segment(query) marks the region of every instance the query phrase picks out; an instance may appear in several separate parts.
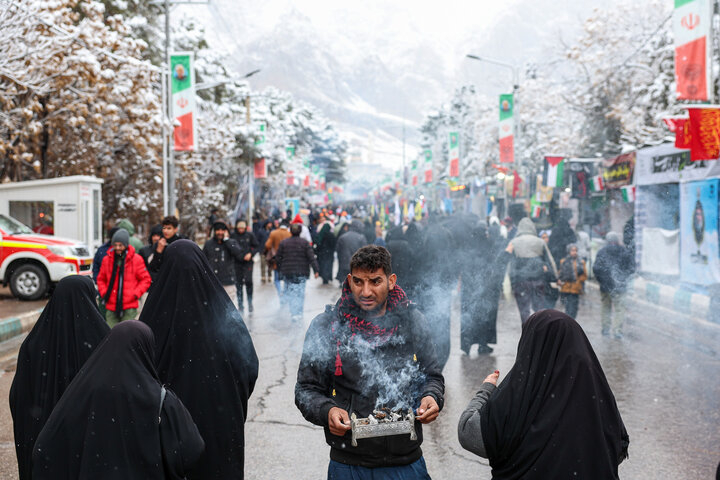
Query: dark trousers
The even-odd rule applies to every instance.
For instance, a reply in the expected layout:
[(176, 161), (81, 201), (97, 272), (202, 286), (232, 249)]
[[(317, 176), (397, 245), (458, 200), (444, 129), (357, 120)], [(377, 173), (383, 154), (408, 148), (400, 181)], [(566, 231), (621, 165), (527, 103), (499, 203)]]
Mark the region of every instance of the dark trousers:
[(431, 480), (423, 456), (420, 459), (408, 465), (391, 467), (382, 467), (370, 468), (359, 466), (347, 465), (331, 460), (328, 469), (328, 480)]
[(241, 268), (236, 269), (236, 282), (238, 306), (239, 311), (243, 309), (243, 287), (244, 287), (249, 307), (252, 306), (253, 291), (252, 266), (251, 262), (249, 267), (245, 266)]
[(561, 293), (561, 297), (562, 301), (565, 306), (565, 313), (574, 319), (576, 319), (578, 310), (579, 300), (579, 295), (571, 293)]
[(524, 281), (518, 282), (511, 287), (517, 303), (522, 323), (524, 323), (530, 316), (534, 312), (545, 309), (546, 305), (545, 290), (545, 285), (542, 279), (537, 281)]

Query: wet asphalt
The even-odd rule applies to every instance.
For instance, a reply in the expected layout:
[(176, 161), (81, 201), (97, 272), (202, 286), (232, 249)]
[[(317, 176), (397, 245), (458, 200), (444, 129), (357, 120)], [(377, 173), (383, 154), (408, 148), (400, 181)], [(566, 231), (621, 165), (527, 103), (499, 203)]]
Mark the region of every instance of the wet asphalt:
[[(599, 296), (596, 287), (589, 285), (580, 306), (578, 320), (588, 335), (614, 392), (630, 437), (630, 458), (620, 466), (620, 477), (630, 479), (714, 479), (720, 453), (720, 326), (695, 319), (640, 301), (630, 302), (624, 338), (620, 340), (600, 336)], [(337, 284), (325, 285), (313, 278), (308, 282), (303, 322), (292, 323), (287, 308), (280, 306), (273, 284), (261, 284), (257, 268), (255, 274), (255, 313), (244, 313), (260, 359), (260, 373), (249, 407), (246, 429), (246, 479), (326, 479), (329, 451), (320, 428), (306, 422), (294, 405), (294, 385), (305, 331), (311, 319), (327, 305), (336, 301), (340, 292)], [(430, 475), (437, 479), (491, 479), (488, 462), (462, 449), (457, 440), (457, 419), (487, 374), (498, 368), (501, 380), (513, 364), (520, 333), (520, 320), (514, 300), (502, 298), (498, 321), (498, 342), (492, 354), (464, 356), (459, 347), (459, 305), (454, 295), (451, 327), (452, 352), (444, 371), (446, 382), (446, 406), (435, 423), (424, 427), (425, 440), (422, 446)], [(17, 479), (10, 414), (7, 400), (20, 338), (0, 344), (0, 397), (0, 479)]]

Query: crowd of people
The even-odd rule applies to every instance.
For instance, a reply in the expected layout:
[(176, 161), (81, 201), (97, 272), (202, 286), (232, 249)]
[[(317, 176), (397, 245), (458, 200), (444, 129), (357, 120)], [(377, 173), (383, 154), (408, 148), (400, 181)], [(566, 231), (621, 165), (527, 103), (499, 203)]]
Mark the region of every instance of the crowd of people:
[[(214, 211), (208, 220), (208, 237), (202, 248), (180, 235), (178, 219), (170, 215), (152, 228), (146, 245), (139, 241), (132, 224), (123, 218), (108, 233), (108, 241), (97, 250), (92, 280), (79, 276), (63, 278), (21, 349), (10, 395), (20, 479), (136, 478), (243, 479), (244, 462), (244, 421), (258, 372), (258, 359), (242, 314), (253, 314), (253, 265), (259, 255), (261, 283), (274, 283), (280, 303), (287, 305), (292, 323), (303, 318), (305, 286), (312, 273), (326, 285), (339, 281), (339, 300), (313, 319), (307, 331), (295, 389), (295, 403), (307, 421), (323, 427), (330, 452), (328, 479), (429, 479), (422, 451), (422, 425), (435, 421), (444, 406), (443, 370), (450, 354), (450, 318), (453, 293), (459, 295), (462, 352), (468, 355), (475, 344), (480, 355), (492, 352), (497, 339), (496, 320), (507, 271), (523, 329), (515, 366), (497, 388), (499, 372), (491, 373), (459, 420), (459, 440), (467, 450), (490, 459), (494, 478), (556, 478), (573, 473), (583, 478), (617, 478), (617, 466), (627, 455), (629, 440), (607, 380), (581, 327), (574, 321), (588, 274), (589, 248), (563, 218), (551, 230), (538, 233), (532, 219), (482, 218), (470, 213), (395, 221), (364, 207), (258, 214), (250, 223), (238, 218), (233, 229)], [(616, 234), (610, 232), (591, 269), (601, 286), (603, 335), (622, 336), (625, 290), (635, 260)], [(362, 439), (353, 447), (350, 416), (368, 417), (382, 408), (415, 412), (415, 440), (402, 436)], [(553, 310), (559, 298), (567, 314)]]

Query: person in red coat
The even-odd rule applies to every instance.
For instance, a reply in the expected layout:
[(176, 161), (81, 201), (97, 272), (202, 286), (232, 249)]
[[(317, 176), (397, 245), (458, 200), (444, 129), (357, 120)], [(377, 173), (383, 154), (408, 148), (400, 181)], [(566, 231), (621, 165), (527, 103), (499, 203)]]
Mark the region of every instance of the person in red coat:
[(123, 320), (136, 319), (138, 315), (138, 300), (148, 289), (151, 284), (151, 278), (145, 266), (143, 259), (129, 243), (129, 234), (126, 230), (121, 228), (112, 236), (111, 243), (112, 247), (103, 259), (97, 280), (98, 290), (106, 309), (105, 319), (111, 328)]

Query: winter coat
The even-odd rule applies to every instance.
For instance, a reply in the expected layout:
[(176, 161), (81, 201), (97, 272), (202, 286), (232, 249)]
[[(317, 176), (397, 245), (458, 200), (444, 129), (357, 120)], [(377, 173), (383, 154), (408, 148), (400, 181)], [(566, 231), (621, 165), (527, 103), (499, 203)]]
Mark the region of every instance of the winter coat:
[(275, 256), (277, 263), (279, 272), (284, 276), (289, 277), (309, 277), (309, 269), (311, 265), (315, 272), (319, 272), (319, 268), (317, 260), (310, 244), (303, 238), (291, 236), (281, 242)]
[(512, 285), (525, 281), (545, 281), (545, 274), (543, 266), (547, 266), (548, 270), (556, 274), (557, 271), (555, 263), (544, 241), (538, 237), (535, 226), (530, 218), (524, 218), (518, 223), (517, 233), (510, 243), (513, 245), (513, 253), (510, 257), (514, 257), (510, 273), (510, 278)]
[[(128, 310), (139, 306), (138, 299), (147, 291), (151, 284), (151, 278), (140, 255), (136, 253), (133, 246), (129, 245), (126, 250), (125, 267), (123, 275), (123, 310)], [(115, 260), (115, 253), (114, 249), (109, 249), (107, 254), (104, 259), (97, 279), (98, 291), (102, 299), (106, 296), (112, 276)], [(112, 290), (106, 303), (106, 308), (111, 311), (116, 312), (116, 306), (119, 275), (117, 275), (112, 286)]]
[[(372, 325), (384, 327), (394, 324), (399, 325), (396, 335), (398, 341), (391, 340), (367, 351), (358, 346), (347, 320), (335, 307), (328, 306), (325, 311), (313, 320), (307, 332), (295, 389), (295, 403), (306, 420), (324, 428), (326, 441), (331, 447), (330, 458), (336, 462), (372, 468), (407, 465), (421, 458), (422, 425), (415, 421), (417, 440), (411, 440), (407, 434), (358, 440), (357, 447), (351, 446), (351, 431), (341, 437), (331, 434), (328, 425), (328, 414), (331, 408), (339, 407), (364, 419), (374, 410), (380, 392), (376, 386), (368, 387), (368, 381), (384, 382), (389, 377), (396, 382), (398, 375), (384, 372), (406, 371), (407, 365), (417, 367), (422, 374), (420, 383), (411, 382), (397, 387), (415, 390), (417, 398), (407, 398), (407, 402), (414, 402), (413, 408), (417, 408), (421, 397), (432, 396), (442, 410), (444, 402), (444, 381), (429, 334), (424, 328), (426, 319), (415, 307), (410, 305), (378, 318), (369, 319)], [(367, 377), (369, 364), (362, 360), (371, 354), (377, 373)]]
[[(252, 269), (253, 263), (253, 258), (260, 250), (261, 246), (254, 234), (250, 231), (246, 231), (241, 234), (235, 231), (229, 236), (237, 242), (242, 254), (239, 258), (236, 258), (235, 267), (238, 278), (243, 275), (245, 270)], [(251, 259), (246, 261), (244, 258), (249, 252), (251, 255)]]
[(566, 256), (567, 252), (567, 245), (577, 242), (577, 236), (568, 223), (566, 219), (558, 222), (553, 229), (548, 242), (548, 246), (553, 257), (553, 259), (557, 259), (558, 261)]
[(109, 241), (99, 246), (95, 254), (92, 267), (93, 281), (96, 282), (100, 271), (101, 266), (106, 255), (111, 246)]
[(583, 290), (583, 284), (587, 279), (587, 274), (585, 261), (578, 257), (575, 258), (568, 256), (560, 260), (560, 265), (558, 279), (563, 282), (560, 288), (560, 293), (581, 294)]
[(601, 292), (615, 294), (620, 294), (626, 292), (628, 279), (635, 269), (634, 259), (629, 249), (621, 245), (615, 244), (609, 244), (602, 248), (596, 256), (595, 262), (593, 266), (593, 272), (600, 286)]
[(338, 268), (337, 279), (342, 282), (350, 272), (350, 261), (353, 254), (360, 248), (366, 245), (367, 241), (364, 235), (358, 231), (353, 229), (351, 225), (351, 229), (346, 233), (339, 237), (336, 243), (336, 249), (338, 260)]
[(270, 231), (266, 229), (267, 224), (271, 222), (268, 220), (264, 220), (261, 224), (260, 228), (256, 232), (254, 229), (253, 233), (257, 240), (259, 247), (258, 251), (262, 253), (264, 246), (268, 239), (270, 234)]
[[(157, 251), (157, 243), (155, 243), (151, 254), (152, 258), (148, 264), (148, 270), (153, 276), (159, 272), (162, 265), (163, 258), (164, 254), (164, 249), (162, 253)], [(184, 239), (185, 237), (176, 233), (174, 236), (166, 240), (167, 242), (166, 248), (175, 241), (180, 239)]]
[(287, 227), (281, 227), (271, 232), (265, 244), (266, 251), (270, 252), (270, 255), (275, 255), (278, 249), (281, 242), (287, 238), (291, 237), (291, 233)]
[(220, 243), (214, 238), (210, 238), (204, 245), (203, 252), (206, 256), (215, 274), (223, 286), (235, 285), (236, 279), (235, 264), (244, 257), (244, 253), (238, 243), (232, 238), (228, 238)]

